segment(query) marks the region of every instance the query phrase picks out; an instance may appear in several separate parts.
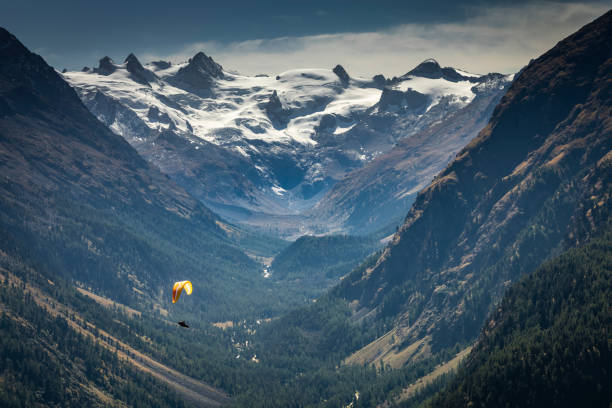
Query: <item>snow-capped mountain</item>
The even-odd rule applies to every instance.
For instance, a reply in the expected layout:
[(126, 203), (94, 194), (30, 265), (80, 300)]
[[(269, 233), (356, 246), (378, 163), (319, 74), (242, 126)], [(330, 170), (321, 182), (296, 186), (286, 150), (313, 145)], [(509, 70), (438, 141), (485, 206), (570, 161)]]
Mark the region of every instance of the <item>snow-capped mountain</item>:
[(87, 107), (115, 132), (121, 135), (146, 158), (219, 213), (231, 220), (257, 225), (273, 224), (286, 233), (298, 233), (306, 228), (327, 232), (324, 223), (300, 215), (314, 206), (337, 181), (389, 150), (400, 140), (415, 134), (470, 104), (479, 92), (500, 93), (510, 80), (498, 74), (477, 75), (450, 68), (442, 68), (433, 60), (427, 60), (402, 77), (390, 79), (378, 75), (370, 79), (352, 77), (339, 65), (332, 69), (297, 69), (270, 76), (266, 75), (246, 76), (224, 69), (211, 58), (200, 52), (180, 65), (158, 60), (144, 65), (131, 53), (121, 65), (104, 56), (95, 69), (84, 68), (81, 72), (64, 72), (64, 77), (76, 90)]
[[(390, 231), (404, 218), (419, 191), (428, 185), (433, 177), (453, 159), (456, 153), (478, 134), (487, 123), (505, 88), (504, 82), (500, 85), (500, 77), (493, 76), (489, 80), (483, 81), (470, 89), (477, 96), (467, 95), (472, 101), (463, 107), (446, 113), (440, 121), (423, 127), (409, 121), (407, 125), (401, 120), (397, 120), (395, 125), (400, 129), (404, 126), (405, 132), (411, 135), (400, 139), (393, 148), (372, 160), (362, 167), (352, 171), (334, 185), (314, 207), (307, 212), (315, 220), (324, 220), (330, 229), (336, 228), (349, 233), (361, 235), (383, 230)], [(413, 84), (424, 81), (417, 77), (412, 80)], [(400, 85), (406, 86), (406, 81)]]

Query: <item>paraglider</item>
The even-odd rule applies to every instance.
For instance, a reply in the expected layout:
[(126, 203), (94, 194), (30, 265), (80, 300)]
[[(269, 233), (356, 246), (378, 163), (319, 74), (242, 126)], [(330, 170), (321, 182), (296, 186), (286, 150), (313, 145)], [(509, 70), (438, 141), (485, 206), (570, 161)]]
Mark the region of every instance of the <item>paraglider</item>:
[[(187, 295), (191, 295), (193, 289), (192, 285), (190, 281), (179, 281), (174, 283), (172, 294), (172, 302), (175, 303), (178, 301), (184, 289)], [(185, 321), (179, 321), (178, 324), (182, 327), (189, 328)]]
[(180, 281), (175, 283), (173, 287), (172, 298), (172, 302), (175, 303), (177, 302), (183, 290), (188, 294), (186, 295), (191, 295), (193, 287), (190, 281)]

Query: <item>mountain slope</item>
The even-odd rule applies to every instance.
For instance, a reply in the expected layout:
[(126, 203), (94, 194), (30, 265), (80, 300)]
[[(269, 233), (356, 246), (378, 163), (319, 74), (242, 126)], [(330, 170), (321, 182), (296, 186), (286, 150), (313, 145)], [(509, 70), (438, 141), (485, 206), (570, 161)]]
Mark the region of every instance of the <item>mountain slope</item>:
[[(113, 350), (105, 348), (91, 339), (70, 328), (70, 324), (49, 314), (33, 300), (31, 294), (15, 290), (15, 283), (6, 278), (4, 270), (0, 270), (2, 281), (0, 288), (0, 348), (1, 352), (0, 387), (0, 405), (5, 407), (40, 406), (131, 406), (165, 406), (170, 407), (185, 406), (180, 397), (119, 358)], [(123, 378), (130, 378), (129, 384)]]
[[(0, 347), (3, 363), (0, 373), (0, 396), (3, 406), (80, 406), (183, 406), (212, 407), (222, 405), (229, 400), (225, 393), (195, 379), (191, 378), (160, 362), (159, 345), (151, 341), (142, 344), (143, 332), (151, 335), (151, 328), (143, 330), (142, 323), (151, 321), (140, 312), (123, 306), (113, 311), (84, 296), (71, 285), (58, 278), (53, 281), (41, 277), (36, 270), (29, 268), (18, 259), (0, 252), (0, 329), (2, 333)], [(163, 331), (164, 338), (170, 337), (166, 326)], [(163, 353), (172, 353), (173, 349), (165, 347)]]
[(341, 278), (352, 270), (381, 247), (380, 242), (370, 238), (335, 235), (317, 237), (311, 236), (302, 236), (274, 257), (269, 269), (273, 281), (293, 281), (300, 285), (303, 289), (312, 287), (315, 294), (319, 296), (322, 291), (337, 284)]
[(68, 84), (38, 56), (29, 52), (14, 36), (2, 29), (0, 33), (0, 172), (0, 249), (29, 262), (51, 277), (58, 275), (92, 288), (100, 294), (140, 308), (167, 308), (169, 285), (178, 278), (187, 277), (198, 282), (199, 295), (192, 301), (201, 306), (202, 314), (211, 317), (231, 312), (236, 304), (243, 304), (247, 310), (261, 301), (236, 294), (245, 291), (267, 291), (260, 283), (258, 265), (235, 247), (221, 227), (220, 220), (199, 202), (142, 159), (123, 138), (111, 132), (88, 111)]
[(585, 240), (609, 218), (612, 153), (612, 123), (610, 112), (612, 104), (612, 52), (610, 47), (612, 11), (566, 39), (529, 65), (516, 79), (495, 110), (488, 125), (427, 188), (420, 193), (393, 241), (372, 268), (350, 275), (335, 291), (336, 295), (354, 302), (360, 316), (367, 314), (395, 320), (394, 334), (399, 340), (378, 354), (377, 360), (394, 357), (407, 346), (425, 340), (433, 352), (474, 338), (493, 302), (497, 300), (512, 281), (537, 267), (544, 259)]
[[(392, 147), (399, 140), (429, 127), (452, 113), (472, 104), (472, 100), (500, 96), (510, 79), (499, 75), (475, 75), (449, 68), (441, 68), (434, 60), (428, 60), (404, 76), (387, 81), (379, 75), (373, 79), (352, 77), (339, 65), (332, 70), (320, 69), (291, 70), (275, 76), (260, 75), (249, 77), (225, 70), (205, 54), (200, 53), (184, 63), (152, 62), (143, 66), (132, 55), (122, 64), (115, 64), (108, 56), (102, 59), (98, 68), (63, 74), (92, 112), (104, 123), (127, 140), (148, 160), (214, 210), (229, 219), (262, 228), (274, 224), (281, 235), (299, 236), (305, 233), (324, 233), (344, 229), (343, 220), (333, 219), (321, 211), (307, 217), (303, 213), (316, 204), (329, 189), (349, 172), (359, 168)], [(426, 179), (438, 171), (467, 140), (447, 132), (441, 138), (450, 140), (450, 154), (442, 154), (435, 168), (424, 171)], [(481, 103), (475, 103), (472, 109), (475, 116), (480, 116)], [(392, 195), (386, 198), (392, 202), (397, 199)]]
[(612, 365), (612, 313), (612, 236), (608, 236), (579, 249), (571, 250), (543, 266), (511, 287), (497, 309), (490, 318), (465, 366), (450, 385), (432, 400), (430, 406), (440, 407), (487, 406), (510, 406), (533, 407), (539, 406), (570, 407), (579, 406), (608, 407), (612, 396), (609, 385), (612, 381), (612, 374), (609, 369)]
[[(326, 219), (335, 224), (341, 225), (353, 233), (370, 233), (383, 226), (394, 222), (400, 224), (420, 190), (428, 185), (433, 177), (447, 165), (458, 151), (477, 135), (487, 123), (495, 107), (511, 83), (498, 75), (490, 75), (490, 79), (483, 81), (470, 89), (476, 96), (468, 105), (456, 111), (448, 113), (441, 121), (400, 140), (390, 151), (377, 157), (363, 167), (348, 174), (333, 187), (315, 206), (310, 212), (314, 217)], [(424, 67), (414, 69), (425, 76)]]

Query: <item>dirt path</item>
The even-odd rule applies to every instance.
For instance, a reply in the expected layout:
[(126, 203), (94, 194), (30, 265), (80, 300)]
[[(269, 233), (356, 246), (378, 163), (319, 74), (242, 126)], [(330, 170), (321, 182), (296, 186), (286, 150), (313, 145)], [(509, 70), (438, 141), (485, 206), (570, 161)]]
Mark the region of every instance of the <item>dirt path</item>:
[[(35, 286), (26, 283), (25, 288), (32, 296), (36, 303), (54, 317), (58, 316), (64, 318), (70, 327), (76, 331), (95, 340), (100, 345), (116, 353), (119, 358), (128, 362), (138, 369), (153, 376), (170, 387), (185, 400), (196, 407), (218, 407), (230, 401), (229, 397), (223, 392), (207, 384), (187, 376), (170, 367), (163, 364), (144, 354), (105, 331), (86, 321), (74, 310), (58, 302), (44, 293)], [(21, 285), (23, 281), (8, 271), (0, 269), (0, 275), (17, 285)]]

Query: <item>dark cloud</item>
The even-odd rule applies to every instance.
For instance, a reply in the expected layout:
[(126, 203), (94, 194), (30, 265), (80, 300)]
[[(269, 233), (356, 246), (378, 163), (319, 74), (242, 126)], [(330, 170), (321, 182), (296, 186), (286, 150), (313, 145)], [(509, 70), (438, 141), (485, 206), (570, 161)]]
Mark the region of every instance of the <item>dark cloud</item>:
[[(382, 1), (362, 0), (256, 1), (234, 0), (230, 2), (187, 0), (172, 2), (167, 0), (129, 1), (108, 0), (102, 1), (63, 0), (45, 1), (23, 0), (0, 0), (0, 24), (18, 36), (28, 47), (39, 50), (52, 65), (74, 69), (94, 64), (99, 57), (108, 54), (120, 60), (131, 52), (138, 54), (172, 54), (191, 42), (212, 42), (222, 45), (256, 39), (294, 38), (329, 34), (377, 32), (408, 24), (436, 25), (465, 22), (484, 9), (499, 7), (519, 7), (534, 3), (529, 1), (478, 0)], [(291, 51), (295, 46), (278, 42), (277, 45)]]

